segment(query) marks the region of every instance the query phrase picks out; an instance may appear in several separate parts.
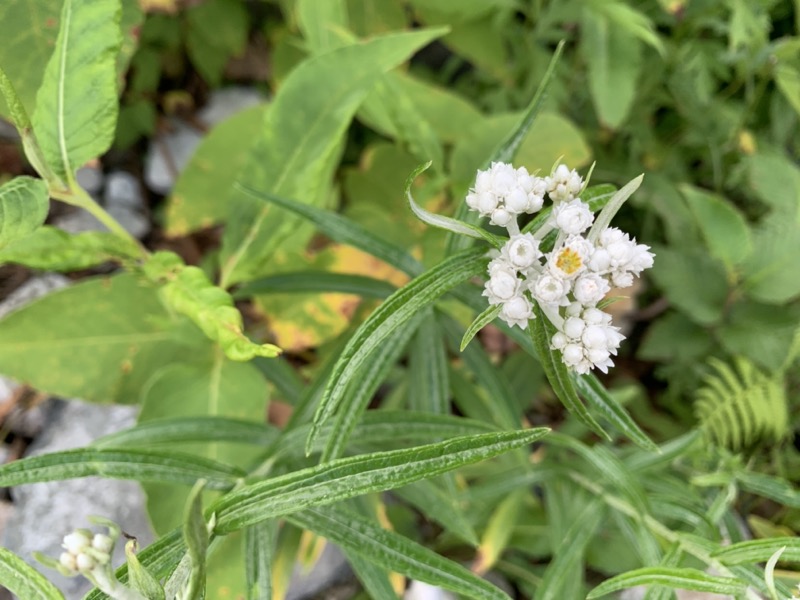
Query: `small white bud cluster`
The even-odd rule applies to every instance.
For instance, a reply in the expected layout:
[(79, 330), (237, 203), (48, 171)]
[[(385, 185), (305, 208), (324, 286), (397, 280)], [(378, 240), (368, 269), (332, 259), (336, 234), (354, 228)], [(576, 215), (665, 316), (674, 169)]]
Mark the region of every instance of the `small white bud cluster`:
[(59, 563), (71, 574), (89, 574), (98, 567), (103, 567), (110, 562), (114, 541), (111, 537), (103, 534), (93, 534), (89, 530), (79, 529), (64, 537), (62, 545), (65, 551), (59, 556)]
[[(589, 206), (578, 197), (583, 188), (583, 181), (576, 171), (560, 164), (547, 178), (532, 176), (523, 168), (515, 169), (509, 164), (493, 163), (488, 171), (478, 171), (475, 186), (465, 198), (469, 207), (490, 218), (493, 224), (506, 227), (511, 237), (489, 264), (484, 293), (491, 305), (502, 305), (499, 317), (510, 326), (516, 325), (524, 329), (534, 316), (533, 303), (537, 302), (558, 331), (551, 340), (552, 347), (560, 351), (564, 364), (582, 375), (595, 367), (606, 373), (624, 336), (611, 323), (611, 316), (596, 307), (612, 288), (629, 287), (642, 271), (653, 266), (653, 255), (647, 246), (640, 244), (618, 229), (610, 227), (590, 235), (586, 233), (595, 221)], [(531, 214), (541, 209), (545, 193), (555, 203), (548, 219), (535, 234), (520, 232), (516, 217), (523, 213)], [(545, 255), (540, 250), (540, 240), (553, 229), (558, 232), (553, 250)]]
[(481, 216), (489, 217), (492, 224), (505, 227), (516, 220), (516, 216), (523, 213), (530, 214), (539, 211), (542, 207), (546, 190), (546, 184), (543, 178), (531, 176), (523, 166), (515, 170), (510, 164), (495, 162), (487, 171), (479, 171), (474, 188), (467, 194), (466, 201), (471, 209), (479, 212)]

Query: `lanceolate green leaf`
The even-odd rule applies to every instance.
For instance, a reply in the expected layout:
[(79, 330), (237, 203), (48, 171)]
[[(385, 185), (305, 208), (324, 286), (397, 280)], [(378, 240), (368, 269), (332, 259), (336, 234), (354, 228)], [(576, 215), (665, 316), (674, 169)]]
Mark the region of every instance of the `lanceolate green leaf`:
[(333, 240), (342, 243), (351, 245), (364, 251), (413, 276), (420, 274), (423, 266), (403, 249), (388, 242), (377, 233), (369, 231), (360, 225), (334, 212), (311, 206), (302, 203), (269, 193), (260, 192), (242, 184), (237, 184), (238, 188), (254, 198), (273, 203), (302, 217), (314, 224), (320, 231)]
[(112, 142), (115, 131), (118, 108), (116, 61), (122, 42), (120, 28), (121, 5), (119, 0), (64, 0), (60, 28), (53, 54), (46, 68), (43, 80), (37, 95), (37, 103), (33, 118), (34, 127), (47, 164), (65, 184), (71, 181), (77, 168), (106, 151)]
[(173, 451), (98, 449), (78, 449), (21, 459), (0, 467), (0, 486), (7, 487), (37, 482), (54, 481), (98, 475), (109, 478), (177, 483), (192, 485), (200, 478), (208, 479), (208, 489), (229, 489), (244, 475), (240, 470), (218, 462), (189, 455), (178, 454)]
[(233, 294), (234, 299), (245, 299), (259, 294), (278, 293), (337, 292), (355, 294), (363, 297), (383, 299), (387, 297), (397, 289), (394, 285), (385, 281), (365, 276), (336, 273), (325, 271), (302, 271), (290, 273), (282, 273), (260, 279), (240, 286)]
[[(319, 206), (329, 198), (330, 181), (346, 129), (361, 102), (377, 79), (384, 73), (407, 59), (412, 53), (442, 34), (444, 30), (418, 30), (414, 32), (391, 34), (337, 49), (308, 59), (291, 72), (267, 111), (261, 136), (256, 143), (242, 177), (242, 182), (257, 190), (287, 197), (301, 198), (307, 204)], [(259, 265), (281, 244), (304, 244), (305, 240), (298, 233), (296, 221), (236, 191), (234, 197), (238, 206), (225, 231), (222, 252), (222, 284), (226, 286), (258, 275)]]
[(536, 304), (534, 308), (536, 317), (530, 324), (530, 335), (546, 375), (555, 393), (569, 411), (575, 415), (582, 423), (601, 436), (610, 441), (610, 436), (606, 433), (589, 413), (577, 395), (569, 373), (558, 355), (558, 350), (550, 350), (550, 342), (553, 332), (548, 319)]
[(737, 579), (729, 577), (713, 576), (699, 570), (688, 568), (648, 567), (621, 574), (606, 581), (593, 589), (586, 598), (590, 600), (624, 589), (641, 585), (661, 585), (679, 589), (684, 589), (718, 594), (737, 595), (744, 589), (744, 584)]
[(209, 540), (208, 531), (202, 509), (202, 492), (206, 482), (201, 480), (194, 485), (187, 501), (183, 526), (183, 534), (192, 566), (184, 597), (188, 600), (194, 600), (201, 597), (201, 592), (204, 588), (205, 583), (206, 563)]
[(340, 459), (249, 485), (226, 495), (207, 509), (217, 515), (216, 533), (228, 533), (273, 517), (285, 515), (312, 507), (328, 504), (367, 493), (387, 490), (489, 458), (529, 444), (545, 435), (549, 430), (545, 428), (461, 437), (436, 444)]
[[(45, 222), (49, 207), (47, 187), (43, 180), (30, 177), (22, 176), (13, 179), (0, 187), (0, 251), (12, 243), (31, 234)], [(0, 252), (0, 264), (4, 261)]]
[(133, 428), (105, 436), (93, 442), (92, 446), (96, 448), (124, 448), (134, 446), (142, 446), (151, 447), (158, 444), (172, 445), (177, 443), (198, 442), (227, 442), (267, 446), (277, 438), (278, 430), (266, 424), (216, 416), (196, 416), (159, 419), (142, 423)]
[(418, 318), (413, 325), (409, 323), (406, 327), (397, 330), (379, 346), (360, 372), (356, 375), (337, 415), (334, 427), (332, 427), (321, 456), (322, 462), (337, 458), (343, 455), (353, 430), (381, 384), (385, 380), (394, 364), (398, 361), (410, 338), (418, 327), (420, 321)]
[(349, 341), (335, 366), (327, 387), (315, 414), (313, 426), (307, 444), (309, 449), (319, 432), (319, 428), (335, 411), (349, 383), (361, 365), (372, 352), (391, 332), (404, 325), (416, 313), (434, 302), (445, 293), (469, 278), (478, 274), (485, 263), (482, 249), (472, 249), (450, 257), (394, 293), (366, 320)]
[(485, 580), (475, 575), (460, 565), (396, 533), (380, 528), (363, 517), (339, 507), (303, 511), (290, 516), (289, 520), (331, 540), (368, 560), (389, 570), (400, 572), (411, 578), (442, 587), (467, 597), (483, 600), (507, 600), (509, 596)]
[(41, 574), (23, 560), (8, 549), (0, 547), (0, 585), (8, 590), (19, 598), (34, 598), (44, 600), (64, 600), (64, 597), (58, 589)]
[(723, 547), (716, 551), (711, 555), (725, 564), (731, 565), (747, 563), (765, 562), (777, 551), (785, 547), (780, 560), (800, 562), (800, 538), (794, 537), (777, 537), (763, 539), (749, 540)]
[(495, 320), (502, 310), (502, 305), (490, 306), (477, 317), (467, 329), (462, 338), (460, 345), (460, 351), (463, 351), (476, 334), (485, 326)]

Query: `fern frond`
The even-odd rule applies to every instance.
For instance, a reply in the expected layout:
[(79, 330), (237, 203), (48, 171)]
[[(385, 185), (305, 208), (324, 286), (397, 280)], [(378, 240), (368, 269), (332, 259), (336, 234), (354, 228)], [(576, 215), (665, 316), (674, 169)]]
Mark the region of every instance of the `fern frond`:
[(708, 362), (713, 371), (704, 377), (702, 388), (696, 394), (695, 412), (702, 428), (708, 437), (716, 443), (736, 451), (751, 447), (761, 442), (776, 441), (787, 435), (789, 426), (786, 394), (781, 374), (769, 375), (761, 371), (750, 361), (743, 357), (735, 357), (733, 366), (712, 357)]

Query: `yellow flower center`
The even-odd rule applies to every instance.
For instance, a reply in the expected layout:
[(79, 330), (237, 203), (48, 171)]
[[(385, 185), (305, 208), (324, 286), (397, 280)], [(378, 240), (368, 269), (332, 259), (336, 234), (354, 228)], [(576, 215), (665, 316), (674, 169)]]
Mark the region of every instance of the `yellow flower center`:
[(582, 261), (578, 252), (570, 248), (564, 248), (558, 255), (557, 259), (555, 264), (560, 270), (569, 275), (573, 274), (582, 267)]

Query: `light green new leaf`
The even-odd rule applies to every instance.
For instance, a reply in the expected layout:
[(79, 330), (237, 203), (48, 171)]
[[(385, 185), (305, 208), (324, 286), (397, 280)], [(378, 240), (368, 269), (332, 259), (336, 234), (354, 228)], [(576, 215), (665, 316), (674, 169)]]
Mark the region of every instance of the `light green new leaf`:
[(337, 361), (328, 384), (314, 416), (313, 426), (308, 438), (307, 449), (311, 447), (319, 432), (319, 428), (335, 411), (353, 377), (361, 365), (379, 344), (396, 329), (402, 326), (418, 312), (433, 303), (446, 292), (480, 272), (485, 263), (482, 249), (471, 249), (450, 257), (395, 292), (362, 324), (350, 340)]
[(189, 455), (178, 454), (172, 451), (105, 449), (76, 449), (22, 459), (0, 466), (0, 485), (8, 487), (30, 483), (53, 481), (99, 475), (107, 478), (126, 479), (141, 481), (156, 481), (194, 485), (198, 479), (205, 478), (210, 489), (229, 489), (245, 474), (240, 470), (218, 462)]
[(68, 272), (93, 267), (109, 261), (123, 262), (140, 256), (140, 250), (129, 240), (111, 233), (93, 231), (76, 234), (71, 234), (55, 227), (44, 226), (0, 251), (0, 264), (14, 263), (37, 269), (49, 271)]
[(380, 527), (360, 515), (340, 507), (308, 510), (291, 515), (288, 519), (299, 526), (313, 531), (371, 562), (388, 570), (402, 573), (408, 577), (447, 589), (470, 598), (482, 600), (509, 600), (506, 594), (485, 580), (472, 573), (459, 564), (440, 555), (398, 534)]
[(550, 350), (550, 340), (554, 332), (554, 328), (537, 304), (534, 308), (537, 317), (529, 324), (531, 341), (533, 341), (539, 360), (555, 394), (568, 410), (573, 414), (587, 427), (602, 437), (610, 441), (610, 437), (589, 413), (579, 398), (569, 373), (561, 359), (559, 350)]
[(337, 30), (348, 30), (348, 10), (344, 0), (330, 0), (320, 3), (315, 0), (298, 0), (295, 8), (297, 15), (298, 26), (312, 53), (317, 54), (337, 48), (345, 44)]
[(190, 558), (192, 567), (183, 598), (187, 600), (195, 600), (201, 598), (205, 583), (206, 565), (206, 555), (209, 544), (209, 535), (202, 509), (202, 492), (207, 482), (200, 480), (194, 485), (186, 503), (183, 527), (183, 534), (187, 549), (187, 553)]
[(64, 600), (64, 595), (40, 573), (11, 551), (0, 546), (0, 585), (20, 598), (34, 598), (42, 600)]
[(128, 569), (129, 580), (132, 588), (142, 593), (147, 600), (166, 600), (163, 588), (156, 578), (154, 578), (150, 572), (141, 565), (136, 554), (138, 546), (136, 540), (132, 539), (126, 543), (125, 548), (126, 561)]
[[(266, 114), (262, 131), (253, 148), (241, 179), (249, 187), (281, 196), (301, 199), (306, 204), (320, 206), (329, 198), (330, 181), (344, 140), (344, 134), (359, 105), (371, 87), (382, 74), (404, 61), (415, 51), (442, 34), (444, 30), (419, 30), (412, 32), (387, 35), (334, 50), (306, 60), (293, 71), (283, 84)], [(296, 220), (235, 190), (236, 210), (224, 233), (222, 253), (222, 280), (224, 287), (259, 274), (261, 266), (274, 250), (288, 241), (294, 246), (305, 244), (307, 235), (299, 235)]]
[(606, 581), (593, 589), (586, 598), (590, 600), (624, 589), (641, 585), (661, 585), (673, 588), (730, 595), (735, 596), (743, 591), (744, 584), (737, 579), (729, 577), (713, 576), (697, 569), (685, 568), (647, 567), (621, 574)]
[(141, 388), (151, 375), (180, 350), (169, 316), (159, 300), (155, 289), (131, 275), (125, 274), (86, 280), (51, 294), (8, 315), (0, 321), (0, 373), (29, 383), (41, 391), (66, 397), (77, 397), (96, 402), (134, 403), (138, 401)]
[[(13, 179), (0, 187), (0, 251), (13, 242), (26, 237), (42, 225), (46, 219), (49, 208), (49, 198), (46, 183), (40, 179), (24, 176)], [(0, 252), (0, 262), (4, 261)]]
[(493, 567), (507, 546), (510, 538), (515, 528), (519, 523), (519, 515), (523, 502), (529, 491), (523, 488), (518, 490), (506, 497), (492, 513), (481, 540), (472, 569), (476, 573), (481, 574), (485, 573)]
[(614, 130), (623, 123), (629, 112), (637, 92), (637, 80), (641, 66), (641, 43), (633, 34), (616, 27), (607, 16), (587, 5), (583, 12), (581, 22), (581, 39), (580, 52), (588, 67), (589, 81), (589, 89), (600, 121)]
[(208, 338), (218, 343), (229, 359), (239, 361), (247, 361), (257, 356), (276, 357), (282, 350), (271, 344), (255, 344), (244, 334), (242, 315), (234, 305), (231, 296), (220, 287), (214, 285), (202, 269), (192, 266), (186, 266), (178, 256), (170, 252), (161, 251), (151, 256), (149, 260), (142, 268), (150, 281), (162, 283), (161, 295), (168, 307), (188, 317), (199, 327)]
[(481, 461), (530, 444), (545, 435), (549, 430), (545, 428), (465, 436), (429, 445), (340, 459), (249, 485), (229, 493), (208, 508), (208, 512), (217, 515), (216, 532), (225, 534), (267, 519), (373, 492), (389, 490), (422, 479), (437, 475), (465, 465)]
[(718, 196), (687, 185), (682, 185), (680, 189), (693, 215), (707, 245), (712, 255), (724, 263), (728, 271), (747, 258), (752, 251), (753, 247), (750, 231), (744, 216), (729, 202)]
[(766, 498), (773, 500), (779, 504), (794, 508), (800, 508), (800, 491), (794, 487), (787, 480), (762, 473), (748, 471), (735, 474), (737, 482), (742, 489)]
[(781, 556), (782, 560), (800, 562), (800, 538), (794, 537), (778, 537), (772, 538), (749, 540), (723, 547), (713, 552), (712, 556), (718, 559), (725, 564), (730, 565), (765, 562), (778, 550), (785, 548)]
[(116, 63), (122, 41), (120, 29), (121, 0), (64, 0), (61, 16), (61, 24), (54, 52), (46, 68), (42, 84), (37, 94), (37, 104), (33, 116), (33, 124), (47, 165), (66, 184), (73, 180), (75, 169), (106, 151), (112, 143), (116, 127), (118, 108)]
[(466, 330), (460, 344), (460, 350), (462, 353), (469, 343), (482, 328), (493, 321), (500, 313), (502, 309), (502, 305), (490, 305), (488, 308), (475, 318), (471, 325)]

